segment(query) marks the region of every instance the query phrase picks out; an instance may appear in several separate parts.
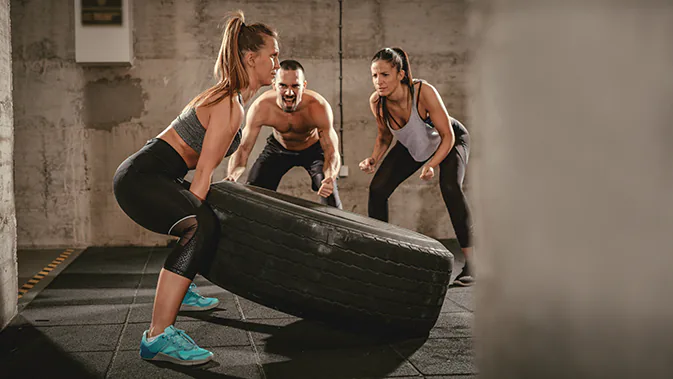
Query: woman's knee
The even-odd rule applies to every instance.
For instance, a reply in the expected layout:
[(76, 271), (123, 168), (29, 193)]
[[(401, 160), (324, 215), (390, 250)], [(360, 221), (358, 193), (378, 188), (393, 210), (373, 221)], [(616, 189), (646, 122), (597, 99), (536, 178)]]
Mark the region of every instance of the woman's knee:
[(464, 196), (462, 185), (462, 183), (452, 178), (450, 179), (446, 179), (440, 180), (440, 189), (444, 196), (454, 197), (458, 198)]
[(206, 203), (202, 203), (195, 211), (195, 214), (187, 216), (175, 224), (174, 225), (169, 232), (169, 234), (185, 240), (191, 240), (198, 230), (200, 234), (204, 234), (209, 236), (215, 233), (219, 228), (219, 221), (216, 214), (214, 212)]
[(383, 181), (375, 179), (370, 183), (369, 190), (369, 197), (371, 201), (371, 199), (380, 200), (386, 200), (391, 196), (392, 192), (389, 185)]
[(460, 185), (456, 183), (450, 183), (442, 186), (442, 190), (445, 194), (450, 196), (453, 197), (457, 197), (462, 196), (462, 189)]
[(219, 237), (219, 220), (214, 212), (208, 205), (204, 203), (196, 211), (196, 215), (181, 220), (175, 228), (173, 235), (178, 235), (180, 238), (178, 244), (169, 255), (164, 265), (164, 268), (179, 275), (192, 279), (201, 268), (204, 261), (209, 259), (214, 251)]
[(186, 217), (174, 224), (174, 226), (170, 229), (168, 234), (179, 237), (178, 243), (183, 246), (187, 244), (194, 236), (198, 228), (198, 222), (195, 215), (191, 215)]

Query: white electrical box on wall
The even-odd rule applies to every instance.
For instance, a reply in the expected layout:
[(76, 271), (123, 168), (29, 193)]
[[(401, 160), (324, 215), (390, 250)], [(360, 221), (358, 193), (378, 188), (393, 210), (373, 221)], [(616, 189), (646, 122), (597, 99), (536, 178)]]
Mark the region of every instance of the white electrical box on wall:
[(132, 14), (131, 8), (133, 0), (74, 0), (75, 6), (75, 32), (76, 62), (86, 64), (131, 64), (133, 59)]

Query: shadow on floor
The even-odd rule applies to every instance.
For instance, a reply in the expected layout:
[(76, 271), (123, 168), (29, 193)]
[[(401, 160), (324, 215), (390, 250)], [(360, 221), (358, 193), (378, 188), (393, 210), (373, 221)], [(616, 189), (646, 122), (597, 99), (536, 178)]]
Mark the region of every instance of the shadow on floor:
[(99, 378), (104, 376), (112, 357), (112, 352), (68, 352), (54, 343), (52, 338), (46, 335), (39, 328), (28, 324), (18, 326), (10, 326), (0, 333), (0, 367), (2, 367), (2, 377), (7, 378), (60, 377), (89, 378)]
[[(412, 355), (426, 342), (427, 338), (404, 339), (400, 337), (391, 337), (377, 336), (361, 333), (357, 334), (346, 330), (337, 329), (325, 324), (313, 321), (298, 319), (276, 319), (282, 325), (273, 325), (247, 320), (239, 320), (215, 317), (204, 314), (191, 314), (194, 318), (221, 326), (236, 328), (249, 332), (258, 350), (266, 378), (340, 378), (353, 377), (384, 378), (393, 375), (418, 375), (406, 359)], [(396, 345), (404, 345), (404, 349), (395, 349)]]

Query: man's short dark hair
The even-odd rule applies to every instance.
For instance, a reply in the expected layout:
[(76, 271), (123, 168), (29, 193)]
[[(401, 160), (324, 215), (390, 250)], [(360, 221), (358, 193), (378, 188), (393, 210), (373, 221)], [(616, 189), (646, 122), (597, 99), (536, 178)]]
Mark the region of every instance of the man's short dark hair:
[(280, 63), (280, 68), (284, 70), (301, 70), (304, 75), (305, 75), (305, 71), (303, 67), (298, 61), (294, 60), (285, 60), (281, 62)]

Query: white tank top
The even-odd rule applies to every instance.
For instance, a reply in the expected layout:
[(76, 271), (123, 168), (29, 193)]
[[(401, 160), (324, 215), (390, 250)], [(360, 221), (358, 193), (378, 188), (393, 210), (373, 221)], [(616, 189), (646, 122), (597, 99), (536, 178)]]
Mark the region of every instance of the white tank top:
[[(435, 153), (441, 142), (441, 137), (438, 131), (431, 124), (427, 123), (420, 117), (417, 107), (417, 97), (421, 87), (419, 85), (419, 91), (413, 91), (412, 100), (412, 107), (411, 114), (407, 123), (398, 130), (393, 129), (388, 121), (386, 122), (393, 135), (397, 138), (398, 142), (403, 144), (409, 151), (413, 159), (419, 162), (423, 162), (429, 159)], [(421, 80), (414, 80), (415, 83)]]

